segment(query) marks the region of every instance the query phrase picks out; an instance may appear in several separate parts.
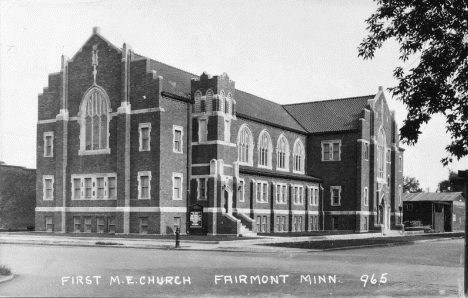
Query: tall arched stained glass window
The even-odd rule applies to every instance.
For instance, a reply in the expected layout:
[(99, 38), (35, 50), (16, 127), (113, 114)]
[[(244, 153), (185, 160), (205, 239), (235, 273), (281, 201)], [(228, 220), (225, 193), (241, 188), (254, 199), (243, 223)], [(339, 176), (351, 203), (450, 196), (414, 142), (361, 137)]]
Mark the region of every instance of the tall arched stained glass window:
[(232, 114), (232, 94), (230, 93), (229, 92), (226, 98), (225, 109), (225, 113), (228, 114)]
[(213, 92), (210, 88), (206, 93), (206, 111), (209, 112), (213, 111)]
[(293, 171), (295, 172), (299, 172), (304, 173), (305, 156), (305, 152), (303, 144), (301, 140), (297, 139), (294, 145), (293, 152)]
[(271, 156), (272, 150), (271, 139), (267, 131), (265, 130), (263, 131), (262, 131), (259, 137), (259, 143), (258, 147), (259, 153), (259, 157), (258, 162), (259, 166), (270, 167), (271, 167)]
[(278, 140), (277, 149), (277, 168), (279, 169), (283, 169), (288, 170), (289, 168), (289, 145), (287, 140), (285, 136), (281, 135)]
[(378, 156), (377, 154), (378, 162), (378, 178), (385, 178), (386, 152), (386, 138), (385, 131), (381, 128), (378, 135)]
[(247, 165), (252, 165), (253, 149), (253, 140), (251, 132), (247, 126), (243, 125), (240, 129), (238, 135), (237, 146), (238, 144), (238, 160), (240, 164)]
[(221, 90), (219, 94), (219, 111), (224, 112), (225, 110), (225, 94), (224, 90)]
[(195, 103), (194, 108), (194, 112), (196, 113), (200, 113), (201, 111), (201, 98), (202, 96), (200, 91), (199, 90), (195, 92), (194, 99)]
[(107, 96), (104, 91), (97, 87), (88, 91), (81, 105), (80, 113), (81, 113), (81, 151), (101, 151), (109, 148), (108, 142), (109, 132), (109, 101)]

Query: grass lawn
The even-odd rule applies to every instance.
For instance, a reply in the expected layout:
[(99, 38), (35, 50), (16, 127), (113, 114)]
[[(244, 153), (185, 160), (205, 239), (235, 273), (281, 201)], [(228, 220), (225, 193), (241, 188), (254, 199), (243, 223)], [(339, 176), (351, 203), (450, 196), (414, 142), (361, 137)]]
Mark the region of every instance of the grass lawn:
[(426, 234), (410, 236), (390, 237), (381, 237), (361, 239), (332, 240), (311, 241), (295, 242), (264, 244), (268, 246), (285, 247), (291, 248), (314, 249), (328, 249), (350, 247), (362, 246), (369, 245), (402, 244), (409, 244), (413, 243), (418, 240), (427, 240), (437, 238), (446, 238), (463, 237), (465, 233), (460, 233), (458, 234)]

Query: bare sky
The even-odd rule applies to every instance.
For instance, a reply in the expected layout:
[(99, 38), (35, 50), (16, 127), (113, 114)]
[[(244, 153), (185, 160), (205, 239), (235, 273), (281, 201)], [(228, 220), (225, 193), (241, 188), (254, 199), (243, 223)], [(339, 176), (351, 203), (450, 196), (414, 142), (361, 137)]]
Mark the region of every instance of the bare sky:
[[(399, 64), (397, 43), (389, 43), (377, 52), (375, 60), (365, 61), (357, 57), (357, 47), (366, 34), (364, 21), (375, 10), (376, 4), (369, 0), (351, 1), (340, 0), (231, 1), (145, 1), (93, 0), (81, 1), (0, 1), (0, 159), (9, 164), (36, 168), (36, 155), (37, 96), (47, 84), (48, 73), (59, 72), (61, 54), (72, 57), (92, 33), (92, 27), (101, 26), (101, 34), (119, 48), (125, 42), (130, 44), (135, 52), (199, 75), (205, 70), (212, 74), (227, 73), (236, 83), (236, 88), (282, 104), (375, 94), (379, 86), (390, 87), (397, 83), (392, 77), (392, 70)], [(423, 130), (419, 143), (413, 147), (406, 147), (404, 175), (416, 176), (422, 187), (435, 191), (438, 182), (447, 178), (449, 169), (441, 167), (440, 159), (446, 155), (445, 148), (451, 138), (445, 132), (444, 119), (440, 116), (434, 118)], [(387, 95), (390, 107), (396, 111), (400, 127), (405, 115), (405, 107)], [(449, 165), (452, 170), (468, 169), (468, 158)], [(407, 63), (407, 67), (418, 62), (416, 57)]]

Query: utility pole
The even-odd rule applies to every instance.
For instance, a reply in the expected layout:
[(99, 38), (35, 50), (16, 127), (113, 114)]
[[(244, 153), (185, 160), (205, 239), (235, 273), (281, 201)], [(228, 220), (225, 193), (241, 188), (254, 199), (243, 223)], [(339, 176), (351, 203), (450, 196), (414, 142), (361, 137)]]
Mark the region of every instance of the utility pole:
[(468, 174), (468, 170), (464, 170), (466, 171), (458, 171), (458, 176), (464, 178), (464, 185), (465, 205), (465, 254), (464, 275), (464, 291), (465, 297), (468, 296), (468, 272), (467, 265), (468, 253), (467, 240), (466, 233), (468, 230), (468, 222), (466, 216), (468, 214), (467, 209), (467, 203), (466, 198), (467, 194)]

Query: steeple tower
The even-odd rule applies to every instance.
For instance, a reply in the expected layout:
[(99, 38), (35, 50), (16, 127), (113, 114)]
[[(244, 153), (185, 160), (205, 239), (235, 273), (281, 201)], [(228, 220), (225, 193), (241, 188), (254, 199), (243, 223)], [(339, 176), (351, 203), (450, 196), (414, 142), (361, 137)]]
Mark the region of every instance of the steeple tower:
[[(237, 219), (232, 216), (233, 208), (233, 194), (238, 176), (237, 155), (237, 147), (235, 141), (235, 137), (231, 131), (232, 122), (237, 120), (236, 115), (235, 84), (225, 72), (219, 76), (212, 76), (205, 72), (197, 79), (193, 79), (191, 83), (191, 95), (194, 102), (192, 117), (192, 158), (193, 162), (192, 169), (196, 169), (198, 178), (194, 178), (192, 182), (192, 203), (199, 203), (216, 212), (208, 214), (209, 227), (208, 234), (214, 234), (221, 233), (216, 229), (230, 229), (238, 224)], [(206, 182), (208, 189), (205, 202), (198, 200), (200, 185)]]

